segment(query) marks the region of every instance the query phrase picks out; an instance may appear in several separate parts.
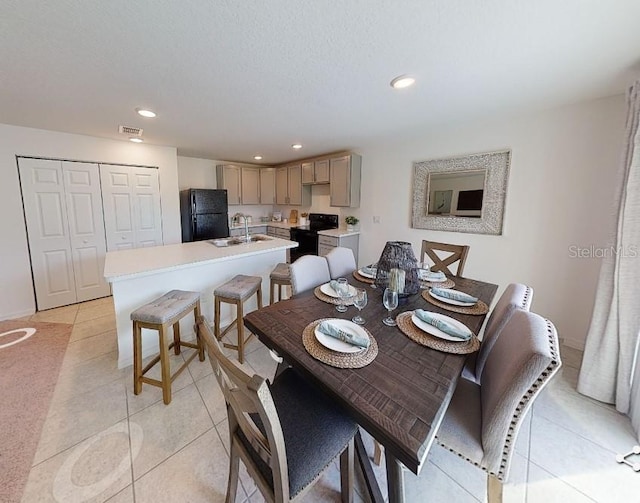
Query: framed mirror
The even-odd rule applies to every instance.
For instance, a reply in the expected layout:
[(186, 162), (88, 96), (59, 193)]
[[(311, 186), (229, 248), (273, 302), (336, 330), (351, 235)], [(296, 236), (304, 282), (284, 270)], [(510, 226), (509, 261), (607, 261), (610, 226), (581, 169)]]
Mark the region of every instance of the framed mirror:
[(413, 202), (412, 209), (412, 227), (422, 229), (500, 235), (502, 231), (508, 174), (510, 164), (511, 150), (507, 150), (443, 159), (414, 162)]

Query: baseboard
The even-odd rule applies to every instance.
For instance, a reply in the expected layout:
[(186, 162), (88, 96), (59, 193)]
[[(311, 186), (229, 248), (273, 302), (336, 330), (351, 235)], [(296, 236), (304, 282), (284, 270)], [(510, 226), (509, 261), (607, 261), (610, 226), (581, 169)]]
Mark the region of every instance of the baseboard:
[(29, 310), (25, 310), (12, 313), (4, 313), (0, 314), (0, 320), (4, 320), (20, 318), (27, 316), (30, 316), (36, 313), (35, 312), (34, 310), (28, 309)]
[(584, 351), (585, 347), (585, 341), (581, 339), (581, 340), (569, 338), (559, 338), (560, 344), (568, 347), (582, 351)]

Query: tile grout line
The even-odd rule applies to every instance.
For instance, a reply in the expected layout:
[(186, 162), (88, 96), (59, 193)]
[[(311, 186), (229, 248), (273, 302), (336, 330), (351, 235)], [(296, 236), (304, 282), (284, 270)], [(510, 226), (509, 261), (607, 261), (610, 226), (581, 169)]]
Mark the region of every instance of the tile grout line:
[(563, 484), (569, 487), (573, 490), (577, 492), (589, 500), (595, 502), (593, 503), (598, 503), (598, 501), (594, 499), (590, 496), (586, 494), (581, 490), (576, 487), (570, 483), (562, 477), (556, 475), (545, 468), (534, 462), (530, 460), (530, 463), (534, 465), (539, 469), (551, 476), (552, 479), (558, 481)]

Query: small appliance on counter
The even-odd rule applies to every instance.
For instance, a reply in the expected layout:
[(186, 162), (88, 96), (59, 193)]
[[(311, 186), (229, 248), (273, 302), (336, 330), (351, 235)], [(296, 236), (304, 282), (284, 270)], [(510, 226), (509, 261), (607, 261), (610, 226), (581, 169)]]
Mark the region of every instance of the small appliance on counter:
[(298, 222), (298, 212), (296, 209), (292, 209), (290, 212), (289, 219), (289, 223), (292, 224), (297, 224)]
[(282, 213), (280, 212), (273, 212), (272, 217), (272, 221), (275, 222), (281, 222), (282, 220)]

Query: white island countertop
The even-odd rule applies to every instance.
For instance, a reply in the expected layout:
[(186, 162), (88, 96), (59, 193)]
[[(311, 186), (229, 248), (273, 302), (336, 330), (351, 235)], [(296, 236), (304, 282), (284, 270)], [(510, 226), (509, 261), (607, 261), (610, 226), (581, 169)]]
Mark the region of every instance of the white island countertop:
[(244, 257), (297, 247), (299, 243), (269, 236), (266, 240), (224, 247), (217, 247), (209, 241), (201, 241), (168, 245), (107, 252), (104, 271), (104, 277), (111, 283), (126, 279), (145, 276), (167, 271), (171, 271), (194, 266), (226, 261)]

